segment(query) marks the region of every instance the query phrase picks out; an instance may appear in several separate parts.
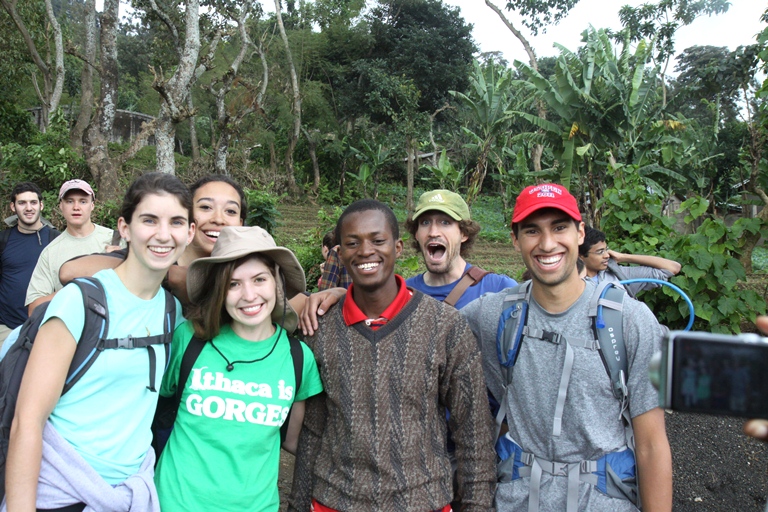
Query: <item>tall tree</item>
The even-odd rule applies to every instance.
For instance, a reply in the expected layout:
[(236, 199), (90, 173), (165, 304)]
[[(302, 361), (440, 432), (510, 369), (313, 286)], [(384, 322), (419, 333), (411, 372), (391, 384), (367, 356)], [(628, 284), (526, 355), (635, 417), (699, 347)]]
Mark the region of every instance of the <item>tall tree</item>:
[(0, 0), (0, 4), (6, 11), (21, 34), (28, 51), (43, 80), (43, 89), (40, 89), (36, 73), (31, 74), (32, 81), (36, 92), (41, 104), (43, 131), (48, 126), (50, 113), (58, 109), (62, 94), (65, 74), (63, 41), (61, 28), (55, 16), (51, 0), (45, 0), (44, 5), (47, 21), (53, 34), (53, 62), (49, 52), (44, 60), (38, 50), (38, 45), (18, 9), (18, 0)]
[(294, 160), (294, 154), (301, 132), (301, 98), (296, 70), (289, 42), (283, 22), (282, 13), (282, 9), (280, 0), (275, 0), (276, 16), (278, 27), (285, 49), (287, 62), (290, 74), (291, 88), (292, 94), (291, 111), (293, 118), (293, 126), (289, 136), (285, 159), (287, 185), (290, 192), (296, 192), (297, 189), (295, 177)]

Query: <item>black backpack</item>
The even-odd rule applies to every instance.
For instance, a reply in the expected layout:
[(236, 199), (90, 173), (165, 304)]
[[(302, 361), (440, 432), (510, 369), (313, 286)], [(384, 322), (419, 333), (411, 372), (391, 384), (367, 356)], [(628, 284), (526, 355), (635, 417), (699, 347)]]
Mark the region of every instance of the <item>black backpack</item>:
[[(155, 381), (156, 357), (153, 345), (163, 344), (165, 348), (167, 363), (170, 353), (170, 344), (176, 320), (176, 301), (169, 292), (165, 290), (164, 334), (151, 336), (104, 339), (102, 336), (108, 333), (109, 321), (104, 288), (98, 279), (90, 277), (77, 279), (73, 281), (81, 290), (85, 309), (85, 320), (83, 330), (68, 371), (62, 395), (68, 392), (93, 364), (101, 352), (106, 349), (121, 349), (148, 348), (150, 368), (148, 389), (156, 391)], [(13, 420), (20, 385), (30, 352), (46, 310), (50, 302), (45, 302), (36, 308), (33, 313), (22, 325), (18, 337), (0, 363), (0, 500), (5, 494), (5, 473), (11, 425)]]
[[(161, 453), (167, 443), (175, 421), (181, 401), (182, 392), (187, 382), (193, 366), (207, 342), (197, 337), (193, 336), (182, 357), (179, 374), (179, 380), (176, 388), (176, 392), (173, 396), (167, 397), (160, 396), (152, 426), (153, 436), (152, 446), (154, 447), (158, 462)], [(288, 335), (296, 383), (294, 397), (298, 395), (302, 380), (304, 357), (300, 341)], [(285, 440), (292, 410), (292, 406), (280, 430), (281, 445)]]

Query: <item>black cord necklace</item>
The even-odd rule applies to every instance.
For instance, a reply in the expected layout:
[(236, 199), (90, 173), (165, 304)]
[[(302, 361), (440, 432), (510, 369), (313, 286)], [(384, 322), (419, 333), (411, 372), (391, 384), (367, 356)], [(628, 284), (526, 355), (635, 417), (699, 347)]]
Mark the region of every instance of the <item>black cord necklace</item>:
[[(281, 332), (278, 330), (275, 341), (272, 347), (268, 353), (264, 356), (253, 360), (248, 361), (244, 360), (229, 361), (227, 357), (218, 349), (212, 340), (210, 341), (211, 345), (216, 351), (225, 361), (227, 363), (226, 370), (229, 372), (233, 371), (235, 364), (249, 364), (261, 361), (265, 359), (270, 356), (275, 349), (280, 337)], [(279, 328), (282, 330), (282, 327)]]

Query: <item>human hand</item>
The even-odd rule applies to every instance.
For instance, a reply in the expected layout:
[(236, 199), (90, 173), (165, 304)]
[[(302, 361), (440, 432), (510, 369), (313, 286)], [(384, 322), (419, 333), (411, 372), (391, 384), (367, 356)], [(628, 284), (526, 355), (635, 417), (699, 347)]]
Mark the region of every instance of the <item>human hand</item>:
[[(768, 442), (768, 419), (754, 419), (748, 421), (744, 426), (744, 432), (748, 435), (757, 439)], [(763, 334), (768, 334), (768, 316), (759, 316), (756, 321), (756, 325)]]
[(608, 253), (609, 257), (614, 259), (617, 263), (622, 263), (625, 255), (624, 254), (617, 251), (612, 250), (608, 249)]
[(318, 317), (324, 315), (327, 310), (333, 305), (339, 302), (342, 297), (346, 294), (346, 289), (338, 287), (311, 294), (307, 299), (299, 318), (299, 325), (304, 335), (313, 335), (318, 328)]

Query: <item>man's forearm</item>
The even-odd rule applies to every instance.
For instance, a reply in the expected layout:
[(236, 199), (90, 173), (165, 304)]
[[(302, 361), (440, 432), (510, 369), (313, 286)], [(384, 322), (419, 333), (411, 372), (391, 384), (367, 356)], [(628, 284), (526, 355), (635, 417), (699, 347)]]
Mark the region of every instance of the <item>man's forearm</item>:
[(674, 275), (677, 275), (681, 269), (681, 264), (675, 261), (656, 256), (629, 254), (622, 254), (620, 258), (616, 258), (618, 263), (623, 263), (641, 265), (658, 269), (666, 270), (670, 272)]

